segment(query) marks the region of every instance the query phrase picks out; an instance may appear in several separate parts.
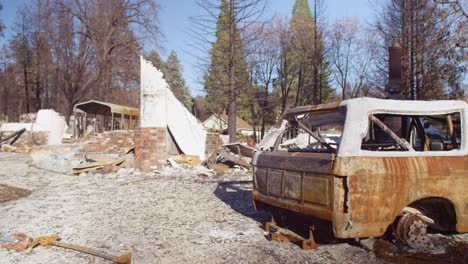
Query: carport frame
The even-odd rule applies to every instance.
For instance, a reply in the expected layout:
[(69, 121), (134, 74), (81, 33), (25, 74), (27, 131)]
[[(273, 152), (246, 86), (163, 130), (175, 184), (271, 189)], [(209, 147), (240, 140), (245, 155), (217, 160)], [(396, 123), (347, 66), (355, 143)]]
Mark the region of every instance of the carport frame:
[[(81, 111), (84, 112), (84, 123), (83, 127), (86, 127), (86, 119), (88, 114), (94, 114), (94, 116), (101, 115), (105, 117), (111, 117), (111, 127), (110, 131), (114, 131), (114, 120), (116, 114), (120, 114), (121, 120), (124, 120), (127, 115), (129, 121), (126, 130), (133, 130), (137, 124), (139, 117), (140, 111), (136, 108), (125, 106), (95, 100), (91, 100), (76, 104), (73, 109), (74, 116), (76, 120), (76, 113)], [(123, 130), (123, 122), (121, 121), (119, 125), (119, 130)]]

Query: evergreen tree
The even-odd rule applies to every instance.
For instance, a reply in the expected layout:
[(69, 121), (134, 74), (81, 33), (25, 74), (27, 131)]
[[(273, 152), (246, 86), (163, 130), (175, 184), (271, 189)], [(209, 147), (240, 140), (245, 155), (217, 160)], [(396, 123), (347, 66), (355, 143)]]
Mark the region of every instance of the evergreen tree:
[(158, 52), (154, 50), (151, 51), (145, 55), (145, 56), (148, 61), (152, 62), (153, 66), (154, 66), (159, 70), (164, 73), (165, 71), (165, 63), (161, 58)]
[[(214, 113), (220, 113), (227, 109), (229, 102), (230, 89), (229, 76), (230, 63), (229, 54), (230, 44), (229, 46), (230, 36), (229, 4), (226, 0), (222, 0), (220, 7), (220, 12), (217, 23), (216, 40), (209, 52), (211, 58), (211, 62), (207, 71), (204, 77), (205, 83), (205, 88), (207, 95), (207, 104), (208, 110)], [(248, 76), (246, 63), (244, 59), (245, 53), (239, 31), (236, 27), (235, 30), (234, 48), (235, 52), (233, 62), (235, 75), (236, 99), (242, 106), (242, 92), (248, 81)]]
[(183, 77), (182, 74), (183, 69), (179, 59), (176, 52), (172, 51), (168, 57), (166, 62), (162, 59), (158, 52), (154, 50), (151, 51), (144, 56), (159, 70), (163, 73), (163, 76), (176, 98), (191, 112), (193, 104), (192, 97)]
[[(292, 58), (292, 62), (297, 65), (293, 67), (295, 70), (295, 79), (293, 89), (293, 105), (317, 104), (325, 101), (332, 92), (328, 79), (330, 74), (329, 73), (328, 64), (325, 59), (324, 54), (324, 46), (322, 38), (322, 33), (318, 29), (316, 23), (316, 18), (312, 16), (310, 7), (307, 0), (296, 0), (293, 9), (290, 23)], [(317, 7), (315, 2), (314, 9), (315, 16)]]
[(165, 69), (164, 76), (176, 98), (186, 106), (189, 111), (191, 111), (193, 103), (192, 101), (192, 97), (188, 88), (185, 84), (185, 81), (182, 76), (182, 67), (175, 51), (172, 51), (169, 56), (165, 64)]
[(305, 22), (305, 23), (309, 22), (313, 22), (313, 18), (312, 17), (308, 0), (296, 0), (292, 11), (293, 16), (291, 20), (291, 24), (296, 23), (300, 23)]
[(320, 62), (318, 65), (318, 84), (319, 82), (318, 91), (319, 96), (318, 101), (320, 103), (326, 103), (334, 100), (333, 96), (335, 92), (334, 88), (330, 85), (330, 81), (331, 71), (329, 66), (329, 62), (327, 60), (324, 55), (324, 49), (323, 41), (320, 48), (319, 56), (318, 59)]
[(313, 84), (313, 75), (312, 66), (314, 53), (313, 46), (314, 34), (315, 27), (313, 18), (311, 14), (309, 5), (307, 0), (296, 0), (293, 8), (291, 22), (290, 20), (290, 25), (293, 62), (296, 64), (295, 80), (293, 88), (294, 96), (293, 102), (294, 106), (301, 105), (309, 103), (308, 97), (312, 94), (311, 88)]

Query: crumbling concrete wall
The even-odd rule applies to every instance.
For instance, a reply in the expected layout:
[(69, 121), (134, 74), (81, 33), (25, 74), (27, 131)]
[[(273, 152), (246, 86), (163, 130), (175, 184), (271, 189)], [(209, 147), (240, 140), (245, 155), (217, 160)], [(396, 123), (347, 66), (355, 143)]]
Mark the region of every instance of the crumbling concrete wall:
[[(44, 131), (35, 131), (33, 132), (29, 131), (25, 131), (15, 142), (13, 145), (14, 147), (23, 149), (24, 148), (29, 148), (31, 147), (47, 145), (49, 137), (49, 133)], [(0, 134), (0, 138), (5, 138), (11, 135), (17, 131), (1, 131)]]
[(59, 145), (67, 128), (65, 118), (60, 114), (51, 109), (44, 109), (38, 111), (35, 122), (31, 123), (3, 123), (0, 128), (0, 133), (2, 133), (2, 138), (24, 128), (26, 129), (26, 132), (21, 135), (14, 145), (18, 147), (28, 147), (44, 145)]

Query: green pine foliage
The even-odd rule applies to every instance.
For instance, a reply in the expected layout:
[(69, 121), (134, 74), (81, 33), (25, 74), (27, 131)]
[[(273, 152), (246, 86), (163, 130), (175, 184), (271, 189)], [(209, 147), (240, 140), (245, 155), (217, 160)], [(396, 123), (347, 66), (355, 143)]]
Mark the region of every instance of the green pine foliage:
[[(220, 113), (227, 109), (229, 101), (229, 53), (229, 5), (227, 1), (223, 0), (220, 6), (220, 11), (217, 22), (216, 41), (209, 52), (211, 60), (209, 67), (204, 76), (205, 85), (205, 89), (207, 96), (207, 106), (209, 111), (213, 113)], [(245, 52), (239, 31), (235, 28), (235, 52), (234, 61), (235, 75), (236, 97), (239, 103), (239, 108), (242, 108), (242, 102), (245, 93), (242, 92), (248, 81), (247, 66), (245, 60)]]
[[(329, 69), (324, 54), (324, 45), (321, 32), (316, 28), (317, 26), (311, 13), (311, 9), (307, 0), (296, 0), (293, 9), (290, 23), (291, 45), (291, 60), (294, 64), (295, 74), (295, 79), (290, 101), (293, 106), (311, 104), (314, 102), (314, 89), (316, 89), (317, 97), (316, 101), (323, 103), (326, 102), (333, 90), (329, 84)], [(318, 78), (318, 87), (314, 88), (314, 67), (317, 67)], [(317, 50), (314, 49), (314, 45), (315, 37), (317, 37)], [(314, 36), (315, 32), (317, 32), (317, 36)]]
[(162, 72), (165, 79), (176, 98), (190, 111), (192, 111), (193, 102), (191, 94), (188, 88), (182, 75), (183, 68), (178, 57), (176, 52), (172, 51), (168, 57), (167, 61), (165, 63), (161, 58), (161, 57), (157, 52), (153, 50), (145, 56), (156, 68)]
[(153, 66), (154, 66), (159, 70), (164, 73), (165, 71), (165, 63), (162, 59), (158, 52), (154, 50), (153, 50), (146, 54), (145, 53), (145, 57), (148, 61), (152, 62)]
[(291, 20), (291, 24), (296, 23), (303, 21), (307, 22), (307, 20), (309, 20), (308, 22), (313, 22), (313, 18), (312, 17), (308, 0), (296, 0), (296, 1), (293, 7), (293, 11), (292, 12), (293, 16)]
[(169, 56), (165, 65), (165, 77), (170, 87), (176, 98), (185, 105), (190, 112), (193, 104), (192, 97), (183, 77), (182, 74), (183, 69), (181, 64), (175, 51), (172, 51)]

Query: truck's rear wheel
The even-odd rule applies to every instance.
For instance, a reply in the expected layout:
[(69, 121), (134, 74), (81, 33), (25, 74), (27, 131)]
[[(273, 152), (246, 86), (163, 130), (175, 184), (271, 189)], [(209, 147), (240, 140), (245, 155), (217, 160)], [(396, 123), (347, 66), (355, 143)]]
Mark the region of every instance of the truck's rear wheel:
[(427, 232), (428, 225), (432, 222), (433, 224), (433, 220), (421, 214), (420, 212), (413, 208), (409, 208), (409, 210), (404, 210), (404, 211), (398, 221), (394, 232), (395, 237), (401, 242), (408, 245), (412, 248), (421, 250), (433, 248), (433, 243)]

